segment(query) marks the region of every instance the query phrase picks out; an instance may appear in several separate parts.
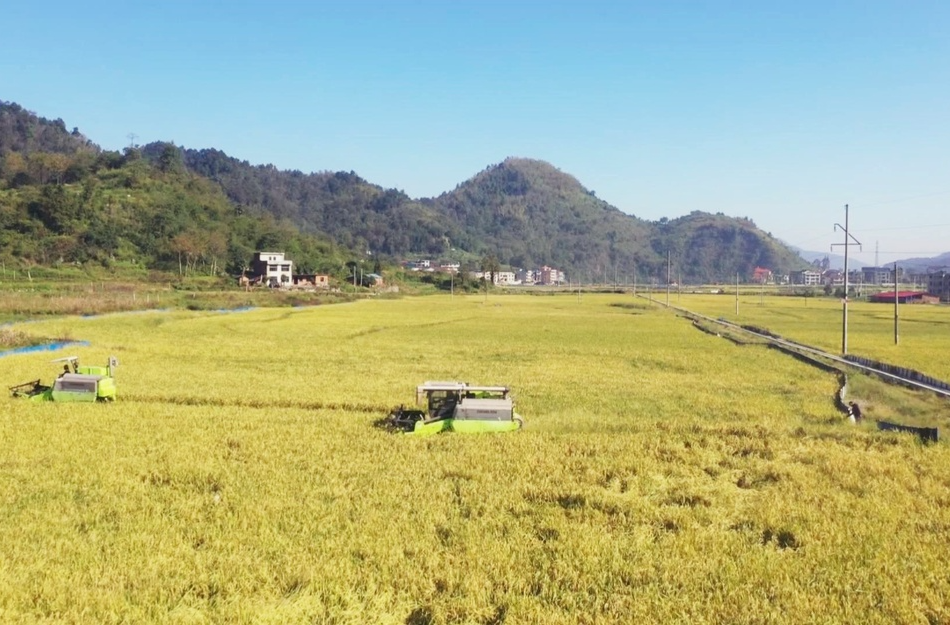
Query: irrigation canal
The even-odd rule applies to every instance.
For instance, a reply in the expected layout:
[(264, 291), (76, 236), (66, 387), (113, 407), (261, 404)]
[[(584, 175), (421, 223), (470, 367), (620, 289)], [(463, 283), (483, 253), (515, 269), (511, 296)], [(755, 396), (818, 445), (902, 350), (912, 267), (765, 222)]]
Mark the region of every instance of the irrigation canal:
[[(839, 355), (830, 353), (814, 347), (791, 341), (765, 331), (744, 326), (719, 318), (713, 318), (681, 308), (653, 300), (653, 302), (668, 308), (698, 324), (704, 323), (714, 327), (719, 327), (734, 335), (750, 337), (759, 342), (771, 345), (784, 351), (837, 370), (842, 373), (855, 370), (882, 378), (887, 381), (918, 390), (929, 391), (946, 398), (950, 399), (950, 384), (934, 380), (930, 383), (918, 379), (920, 374), (896, 367), (857, 362)], [(894, 368), (909, 372), (905, 375), (895, 373)]]

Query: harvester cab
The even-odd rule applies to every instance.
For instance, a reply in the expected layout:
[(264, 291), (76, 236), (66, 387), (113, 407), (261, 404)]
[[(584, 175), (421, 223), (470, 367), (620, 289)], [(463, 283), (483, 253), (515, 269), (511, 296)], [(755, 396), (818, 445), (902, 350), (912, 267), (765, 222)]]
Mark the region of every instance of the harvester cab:
[(78, 357), (71, 356), (53, 360), (54, 363), (63, 363), (63, 369), (51, 385), (43, 385), (39, 379), (14, 386), (9, 389), (13, 397), (22, 397), (37, 401), (80, 402), (114, 401), (116, 397), (116, 387), (114, 372), (118, 365), (118, 360), (113, 356), (108, 359), (106, 366), (80, 366)]
[(452, 431), (468, 433), (485, 432), (505, 432), (519, 429), (523, 424), (523, 420), (515, 411), (509, 388), (505, 386), (476, 386), (461, 382), (429, 382), (416, 388), (416, 404), (421, 408), (408, 408), (401, 406), (393, 410), (387, 421), (395, 429), (418, 434), (429, 434), (444, 431)]

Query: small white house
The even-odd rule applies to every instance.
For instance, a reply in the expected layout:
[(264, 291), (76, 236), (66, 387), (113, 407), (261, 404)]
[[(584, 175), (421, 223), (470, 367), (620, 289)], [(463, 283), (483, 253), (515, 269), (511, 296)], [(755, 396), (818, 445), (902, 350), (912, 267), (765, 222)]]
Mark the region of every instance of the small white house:
[(293, 262), (285, 257), (284, 252), (255, 252), (251, 268), (255, 277), (260, 277), (261, 282), (267, 286), (290, 286), (293, 281)]

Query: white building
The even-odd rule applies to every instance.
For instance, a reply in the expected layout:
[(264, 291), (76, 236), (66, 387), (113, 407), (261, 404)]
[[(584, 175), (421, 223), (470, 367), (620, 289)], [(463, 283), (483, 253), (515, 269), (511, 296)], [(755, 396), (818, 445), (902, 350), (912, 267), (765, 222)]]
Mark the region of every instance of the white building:
[(793, 284), (799, 285), (812, 286), (821, 285), (822, 276), (821, 272), (813, 270), (794, 271), (790, 275)]
[[(509, 271), (496, 271), (493, 277), (493, 284), (504, 286), (521, 284), (516, 278), (516, 273)], [(492, 279), (491, 272), (473, 271), (468, 274), (475, 280), (488, 279)]]
[(500, 285), (510, 285), (521, 284), (516, 280), (516, 276), (515, 272), (507, 271), (500, 271), (495, 273), (495, 284)]
[(293, 278), (293, 262), (285, 257), (284, 252), (255, 252), (251, 267), (255, 278), (259, 277), (261, 282), (267, 286), (288, 286), (292, 284)]

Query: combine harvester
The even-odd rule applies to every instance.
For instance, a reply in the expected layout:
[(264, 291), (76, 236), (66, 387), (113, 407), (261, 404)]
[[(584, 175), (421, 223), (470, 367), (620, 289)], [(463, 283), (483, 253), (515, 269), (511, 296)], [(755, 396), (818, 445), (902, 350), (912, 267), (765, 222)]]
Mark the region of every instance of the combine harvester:
[(514, 412), (514, 404), (509, 396), (510, 388), (502, 386), (475, 386), (460, 382), (427, 382), (416, 388), (416, 404), (421, 407), (425, 402), (425, 409), (400, 406), (390, 413), (387, 422), (391, 428), (412, 434), (427, 435), (447, 431), (467, 433), (506, 432), (517, 430), (523, 426), (523, 419)]
[(116, 357), (110, 357), (106, 366), (80, 366), (78, 357), (72, 356), (53, 360), (54, 363), (64, 362), (63, 371), (51, 386), (43, 385), (40, 379), (9, 387), (12, 397), (21, 397), (36, 401), (79, 402), (116, 401), (116, 385), (113, 372), (118, 365)]

